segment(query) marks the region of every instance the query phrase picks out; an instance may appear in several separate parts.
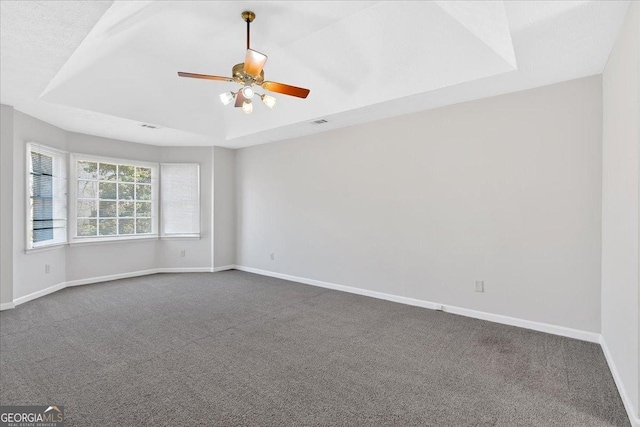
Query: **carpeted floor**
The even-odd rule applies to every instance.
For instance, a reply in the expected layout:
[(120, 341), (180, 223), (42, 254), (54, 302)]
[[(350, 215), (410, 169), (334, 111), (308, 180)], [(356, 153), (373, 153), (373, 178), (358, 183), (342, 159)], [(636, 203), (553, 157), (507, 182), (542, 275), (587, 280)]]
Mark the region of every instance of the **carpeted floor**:
[(626, 414), (599, 345), (395, 303), (234, 271), (215, 273), (163, 274), (66, 289), (0, 313), (0, 404), (65, 405), (66, 426), (188, 426), (209, 425), (294, 426), (315, 425), (528, 426), (629, 426)]

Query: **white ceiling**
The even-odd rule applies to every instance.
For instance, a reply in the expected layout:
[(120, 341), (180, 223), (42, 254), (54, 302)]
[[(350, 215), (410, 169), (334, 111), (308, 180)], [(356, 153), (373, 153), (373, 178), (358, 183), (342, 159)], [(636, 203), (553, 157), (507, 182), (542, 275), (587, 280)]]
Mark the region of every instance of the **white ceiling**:
[[(215, 145), (241, 147), (313, 133), (383, 118), (602, 73), (630, 1), (550, 1), (304, 2), (243, 1), (223, 2), (179, 1), (138, 2), (78, 1), (1, 1), (0, 6), (0, 102), (67, 130), (157, 145)], [(233, 83), (178, 78), (177, 70), (229, 76), (233, 65), (243, 61), (245, 49), (245, 26), (239, 15), (248, 8), (258, 15), (251, 28), (251, 47), (270, 56), (264, 70), (267, 79), (312, 89), (306, 100), (275, 94), (278, 100), (273, 110), (257, 102), (251, 115), (220, 103), (217, 94), (238, 87)], [(328, 119), (327, 125), (312, 125), (310, 121), (320, 118)], [(156, 124), (160, 129), (141, 128), (140, 123)]]

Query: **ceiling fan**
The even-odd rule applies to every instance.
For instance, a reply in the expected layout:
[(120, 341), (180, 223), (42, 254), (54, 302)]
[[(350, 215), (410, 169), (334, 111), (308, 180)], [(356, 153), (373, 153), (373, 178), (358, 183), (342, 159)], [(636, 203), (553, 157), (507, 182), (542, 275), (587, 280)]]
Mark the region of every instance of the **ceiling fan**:
[(245, 113), (250, 114), (253, 110), (252, 100), (255, 95), (259, 96), (265, 105), (271, 108), (276, 104), (276, 98), (266, 94), (259, 94), (255, 92), (254, 87), (259, 86), (269, 91), (302, 98), (306, 98), (311, 91), (307, 89), (270, 81), (264, 81), (264, 73), (263, 68), (267, 60), (267, 56), (250, 48), (250, 24), (255, 18), (255, 14), (250, 11), (245, 11), (240, 15), (247, 25), (247, 49), (244, 63), (240, 63), (233, 66), (232, 71), (232, 77), (223, 77), (219, 76), (184, 72), (178, 72), (178, 76), (193, 78), (231, 82), (235, 82), (243, 86), (238, 92), (226, 92), (220, 95), (220, 99), (224, 105), (228, 105), (235, 99), (235, 107), (241, 107)]

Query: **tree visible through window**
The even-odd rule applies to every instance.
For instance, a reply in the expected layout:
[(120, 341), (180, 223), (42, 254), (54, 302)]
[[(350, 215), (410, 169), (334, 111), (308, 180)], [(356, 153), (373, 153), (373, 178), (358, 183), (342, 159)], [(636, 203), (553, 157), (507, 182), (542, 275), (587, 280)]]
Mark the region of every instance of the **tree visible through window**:
[(152, 171), (151, 167), (145, 167), (123, 164), (94, 161), (77, 161), (77, 201), (76, 212), (77, 224), (76, 233), (77, 237), (143, 235), (153, 233), (152, 184)]

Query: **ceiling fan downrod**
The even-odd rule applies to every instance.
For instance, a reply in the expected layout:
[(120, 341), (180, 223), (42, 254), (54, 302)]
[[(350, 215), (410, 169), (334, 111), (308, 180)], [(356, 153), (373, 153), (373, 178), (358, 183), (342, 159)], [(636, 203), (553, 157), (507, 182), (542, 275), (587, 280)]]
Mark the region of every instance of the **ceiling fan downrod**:
[(255, 13), (251, 11), (245, 11), (240, 15), (247, 24), (247, 34), (246, 39), (247, 49), (250, 49), (250, 24), (255, 18)]

